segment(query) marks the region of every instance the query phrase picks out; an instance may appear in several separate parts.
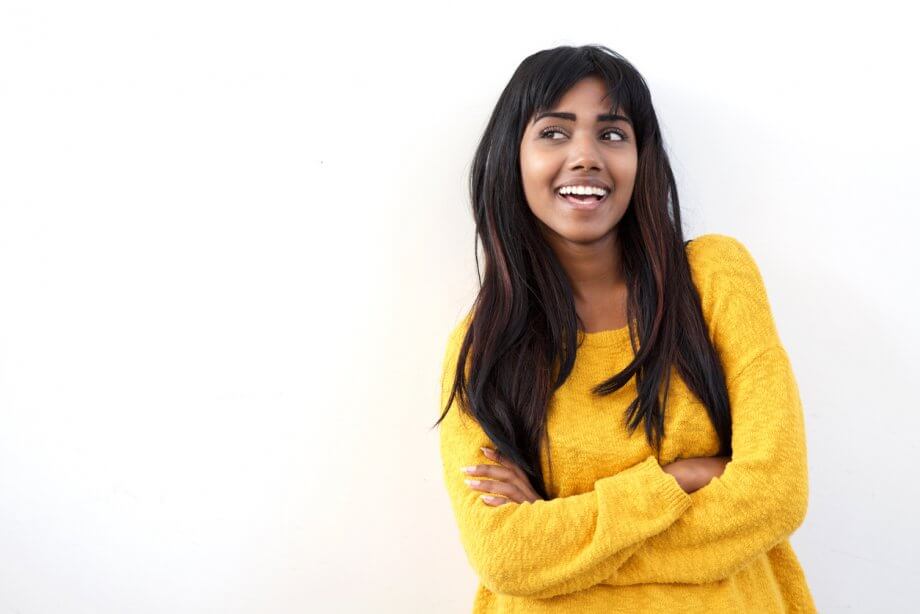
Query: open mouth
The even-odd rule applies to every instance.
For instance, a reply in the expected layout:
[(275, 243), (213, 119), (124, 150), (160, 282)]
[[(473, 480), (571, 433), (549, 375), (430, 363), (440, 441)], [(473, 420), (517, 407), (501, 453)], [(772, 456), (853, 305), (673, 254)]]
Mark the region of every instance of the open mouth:
[(605, 190), (603, 197), (596, 194), (561, 194), (557, 189), (556, 193), (557, 197), (578, 209), (594, 209), (602, 202), (606, 200), (609, 196), (610, 192)]

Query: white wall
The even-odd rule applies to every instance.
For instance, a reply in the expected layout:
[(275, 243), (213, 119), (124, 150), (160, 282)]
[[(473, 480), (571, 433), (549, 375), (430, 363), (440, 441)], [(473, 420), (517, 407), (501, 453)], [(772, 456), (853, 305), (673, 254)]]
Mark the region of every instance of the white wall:
[(439, 370), (446, 334), (475, 293), (473, 231), (465, 185), (473, 150), (498, 94), (525, 55), (560, 44), (602, 43), (626, 55), (647, 78), (671, 151), (689, 236), (719, 231), (742, 239), (761, 265), (783, 341), (792, 357), (806, 411), (812, 492), (808, 518), (793, 539), (821, 612), (895, 612), (911, 608), (918, 561), (916, 476), (920, 326), (917, 314), (918, 137), (914, 23), (892, 3), (827, 5), (559, 2), (330, 5), (310, 9), (302, 2), (182, 2), (4, 2), (0, 18), (0, 612), (20, 613), (469, 612), (476, 581), (462, 551), (441, 479), (436, 430)]

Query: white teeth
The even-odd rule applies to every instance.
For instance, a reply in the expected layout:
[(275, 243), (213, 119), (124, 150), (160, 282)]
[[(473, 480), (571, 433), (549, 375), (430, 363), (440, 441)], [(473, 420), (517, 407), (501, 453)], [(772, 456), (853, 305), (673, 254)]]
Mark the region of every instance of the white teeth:
[(591, 195), (591, 194), (603, 197), (607, 194), (607, 190), (592, 186), (565, 186), (559, 189), (559, 193), (562, 194)]

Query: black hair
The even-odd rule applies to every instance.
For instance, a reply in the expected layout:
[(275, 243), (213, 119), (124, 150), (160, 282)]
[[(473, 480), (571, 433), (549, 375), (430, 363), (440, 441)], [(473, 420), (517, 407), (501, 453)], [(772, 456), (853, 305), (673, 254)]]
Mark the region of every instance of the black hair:
[[(592, 389), (599, 396), (615, 392), (635, 376), (637, 394), (623, 416), (630, 433), (643, 423), (647, 440), (659, 453), (664, 431), (664, 415), (672, 366), (704, 405), (720, 441), (720, 455), (731, 456), (731, 417), (723, 368), (709, 335), (685, 250), (677, 188), (648, 88), (641, 74), (624, 57), (601, 45), (563, 46), (540, 51), (523, 60), (500, 95), (473, 157), (469, 186), (477, 237), (476, 258), (479, 288), (460, 347), (449, 398), (437, 426), (458, 397), (462, 409), (479, 423), (499, 451), (526, 472), (537, 494), (549, 500), (540, 463), (540, 449), (546, 437), (546, 408), (553, 393), (565, 382), (573, 368), (581, 327), (568, 276), (542, 234), (523, 193), (519, 148), (525, 129), (535, 113), (553, 109), (565, 93), (584, 77), (599, 76), (606, 84), (613, 114), (620, 108), (631, 118), (639, 157), (632, 199), (616, 228), (628, 291), (627, 319), (634, 358), (626, 367)], [(478, 241), (483, 247), (485, 270), (480, 272)]]

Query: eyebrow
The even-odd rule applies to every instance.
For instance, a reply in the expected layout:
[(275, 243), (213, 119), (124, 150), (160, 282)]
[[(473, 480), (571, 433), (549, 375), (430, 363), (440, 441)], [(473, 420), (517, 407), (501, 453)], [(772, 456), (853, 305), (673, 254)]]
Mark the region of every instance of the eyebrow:
[[(554, 117), (574, 121), (576, 120), (576, 116), (574, 113), (562, 112), (543, 112), (536, 117), (533, 122), (534, 123), (546, 117)], [(631, 127), (632, 123), (631, 120), (625, 116), (614, 114), (599, 114), (597, 117), (597, 121), (616, 121), (621, 120), (627, 122)]]

